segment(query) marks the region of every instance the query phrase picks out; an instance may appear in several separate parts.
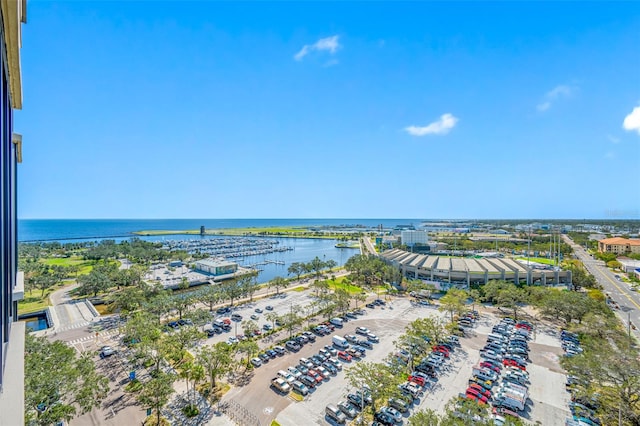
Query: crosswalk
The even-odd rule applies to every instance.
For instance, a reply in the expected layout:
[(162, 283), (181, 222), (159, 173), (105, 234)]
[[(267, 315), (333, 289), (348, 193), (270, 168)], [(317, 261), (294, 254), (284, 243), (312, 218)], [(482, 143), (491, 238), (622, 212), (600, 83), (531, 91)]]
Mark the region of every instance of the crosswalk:
[(114, 335), (118, 334), (118, 330), (111, 330), (104, 332), (100, 332), (97, 337), (95, 334), (88, 335), (81, 338), (76, 339), (65, 342), (70, 346), (77, 344), (95, 340), (104, 340), (105, 338), (109, 338)]
[(57, 332), (61, 332), (74, 329), (81, 328), (91, 324), (91, 322), (85, 321), (83, 322), (77, 323), (66, 326), (65, 327), (57, 328), (56, 329)]

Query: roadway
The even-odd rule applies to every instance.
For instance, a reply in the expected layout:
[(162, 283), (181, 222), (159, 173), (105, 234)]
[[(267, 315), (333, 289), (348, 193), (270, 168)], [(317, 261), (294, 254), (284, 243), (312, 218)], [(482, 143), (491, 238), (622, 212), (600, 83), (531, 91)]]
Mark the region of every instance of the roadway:
[[(603, 261), (595, 259), (581, 246), (577, 244), (566, 235), (562, 235), (564, 241), (572, 247), (575, 257), (582, 261), (586, 268), (595, 278), (612, 300), (620, 308), (615, 310), (626, 326), (635, 325), (637, 327), (640, 323), (640, 295), (632, 290), (629, 285), (615, 278), (615, 274), (608, 269)], [(635, 329), (631, 326), (631, 332), (636, 339), (640, 340), (640, 330)]]

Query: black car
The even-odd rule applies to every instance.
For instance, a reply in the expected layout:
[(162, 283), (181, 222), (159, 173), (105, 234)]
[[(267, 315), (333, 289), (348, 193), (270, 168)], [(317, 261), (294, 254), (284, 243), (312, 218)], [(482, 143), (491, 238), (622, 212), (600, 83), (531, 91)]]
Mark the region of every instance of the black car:
[(365, 305), (367, 308), (374, 309), (376, 305), (372, 303), (369, 303)]
[(262, 362), (265, 363), (269, 361), (270, 360), (270, 356), (268, 354), (264, 353), (261, 353), (258, 355)]
[(357, 319), (357, 316), (353, 313), (349, 312), (344, 315), (347, 317), (353, 319)]
[(217, 333), (213, 330), (215, 329), (208, 329), (207, 328), (206, 333), (208, 337), (212, 337)]
[(384, 425), (391, 426), (395, 425), (395, 419), (391, 416), (385, 412), (377, 412), (375, 415), (375, 420), (383, 424)]
[(275, 358), (277, 356), (277, 352), (276, 351), (272, 349), (268, 349), (266, 352), (267, 355), (271, 358)]
[(218, 308), (216, 312), (218, 313), (216, 314), (225, 314), (231, 312), (231, 309), (228, 307), (220, 307), (222, 308)]
[(354, 406), (361, 410), (366, 404), (367, 406), (366, 401), (364, 401), (360, 395), (353, 393), (347, 394), (347, 398), (352, 404), (353, 402)]
[(316, 385), (316, 381), (311, 377), (307, 375), (304, 374), (297, 379), (297, 380), (301, 382), (310, 388), (314, 388)]

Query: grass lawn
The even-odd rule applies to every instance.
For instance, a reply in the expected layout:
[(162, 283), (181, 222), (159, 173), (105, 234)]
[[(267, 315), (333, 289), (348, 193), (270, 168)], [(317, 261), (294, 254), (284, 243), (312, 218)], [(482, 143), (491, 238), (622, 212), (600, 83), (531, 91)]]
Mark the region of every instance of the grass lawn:
[(45, 309), (46, 307), (50, 305), (49, 300), (49, 295), (51, 291), (46, 291), (44, 297), (41, 297), (41, 290), (35, 290), (26, 292), (25, 291), (24, 299), (18, 303), (18, 313), (22, 314), (40, 311)]
[(30, 291), (25, 291), (24, 299), (18, 303), (18, 313), (22, 314), (40, 311), (51, 305), (50, 302), (49, 297), (52, 292), (64, 287), (65, 285), (69, 285), (71, 281), (63, 281), (62, 283), (45, 291), (44, 296), (42, 296), (42, 290), (37, 289)]
[(348, 283), (344, 283), (344, 277), (339, 277), (334, 280), (327, 280), (332, 290), (343, 289), (351, 294), (362, 293), (362, 288), (358, 286)]
[(46, 258), (40, 259), (40, 263), (41, 262), (48, 265), (54, 265), (67, 266), (76, 265), (80, 267), (80, 272), (79, 270), (78, 275), (88, 274), (93, 267), (94, 263), (93, 261), (85, 260), (77, 256), (66, 258)]
[[(554, 265), (554, 260), (552, 259), (542, 258), (536, 257), (532, 257), (528, 259), (532, 262), (533, 262), (550, 265)], [(518, 260), (522, 260), (527, 261), (527, 257), (520, 257), (516, 259)]]
[(301, 292), (306, 290), (307, 289), (303, 286), (297, 286), (299, 287), (295, 287), (291, 289), (292, 291)]

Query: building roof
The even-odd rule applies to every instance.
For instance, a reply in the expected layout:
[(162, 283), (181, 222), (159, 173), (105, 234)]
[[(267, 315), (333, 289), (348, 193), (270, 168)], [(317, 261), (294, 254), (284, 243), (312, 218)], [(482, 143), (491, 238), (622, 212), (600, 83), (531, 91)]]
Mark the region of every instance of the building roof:
[(607, 238), (599, 241), (599, 243), (605, 244), (608, 245), (627, 245), (640, 246), (640, 239), (629, 239), (618, 237), (614, 237), (612, 238)]
[(204, 259), (196, 261), (196, 265), (205, 265), (211, 267), (217, 267), (226, 266), (237, 265), (237, 263), (235, 262), (220, 259), (216, 259), (208, 258), (209, 259)]

